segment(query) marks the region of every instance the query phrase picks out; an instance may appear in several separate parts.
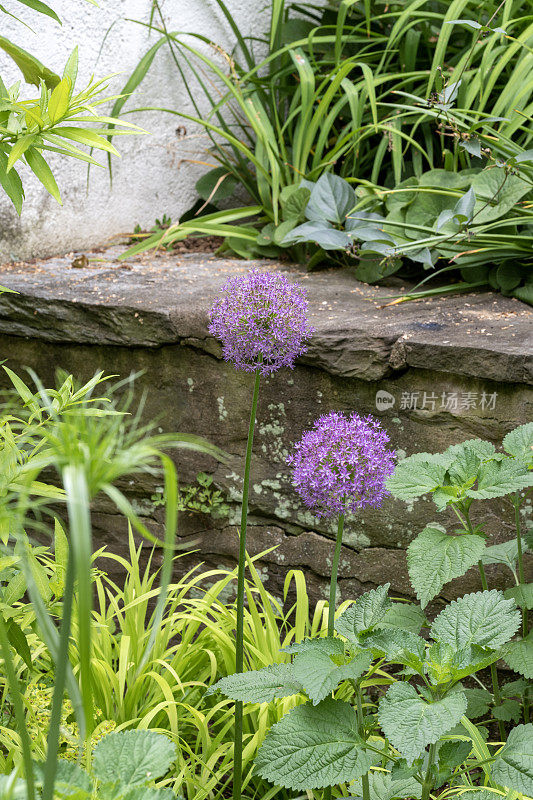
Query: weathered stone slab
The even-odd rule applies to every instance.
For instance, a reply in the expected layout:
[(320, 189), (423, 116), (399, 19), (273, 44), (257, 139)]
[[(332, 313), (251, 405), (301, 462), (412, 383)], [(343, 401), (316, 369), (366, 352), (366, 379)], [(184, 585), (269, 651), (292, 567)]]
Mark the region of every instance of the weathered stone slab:
[[(207, 310), (224, 279), (255, 266), (287, 272), (307, 287), (314, 331), (309, 350), (293, 371), (283, 371), (262, 382), (254, 452), (249, 549), (253, 554), (276, 547), (259, 562), (270, 588), (281, 596), (287, 568), (305, 568), (312, 598), (323, 597), (331, 558), (333, 525), (318, 522), (301, 505), (293, 491), (285, 462), (290, 446), (319, 414), (336, 409), (379, 415), (400, 454), (441, 449), (476, 435), (499, 443), (506, 432), (533, 417), (533, 313), (520, 302), (491, 294), (472, 294), (388, 306), (395, 289), (360, 285), (347, 273), (331, 271), (308, 274), (291, 265), (165, 254), (120, 263), (117, 248), (94, 255), (87, 268), (73, 268), (67, 258), (0, 268), (0, 283), (20, 293), (0, 295), (0, 351), (14, 369), (30, 365), (48, 382), (57, 366), (86, 378), (100, 368), (123, 377), (134, 371), (145, 371), (138, 382), (149, 389), (146, 415), (160, 418), (162, 428), (199, 433), (223, 447), (231, 455), (229, 466), (196, 456), (179, 457), (182, 480), (193, 481), (198, 470), (211, 471), (231, 502), (230, 518), (218, 523), (205, 516), (183, 515), (180, 536), (200, 551), (179, 561), (181, 569), (203, 559), (210, 565), (232, 565), (236, 552), (242, 465), (253, 376), (238, 372), (221, 360), (221, 348), (207, 332)], [(453, 518), (437, 514), (432, 504), (424, 499), (411, 506), (389, 499), (381, 510), (364, 513), (347, 526), (340, 573), (340, 591), (342, 599), (389, 579), (395, 592), (409, 595), (404, 549), (429, 520), (453, 524)], [(96, 508), (97, 540), (124, 549), (126, 536), (123, 521), (101, 502)], [(487, 529), (493, 542), (509, 538), (511, 513), (502, 500), (488, 504)], [(137, 484), (130, 488), (155, 531), (161, 528), (160, 510), (150, 502), (153, 486)], [(478, 586), (475, 571), (445, 589), (442, 597), (451, 597)], [(493, 574), (495, 586), (503, 577)]]

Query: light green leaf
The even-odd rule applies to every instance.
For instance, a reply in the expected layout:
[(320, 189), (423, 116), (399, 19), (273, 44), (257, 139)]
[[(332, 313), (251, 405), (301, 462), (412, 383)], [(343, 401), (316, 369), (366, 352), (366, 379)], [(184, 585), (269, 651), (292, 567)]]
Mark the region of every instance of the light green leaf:
[(533, 610), (533, 583), (523, 584), (508, 589), (504, 591), (504, 595), (507, 599), (511, 599), (520, 607), (529, 610)]
[(312, 189), (305, 215), (311, 220), (332, 222), (337, 224), (344, 223), (346, 216), (356, 204), (355, 192), (348, 182), (339, 176), (332, 173), (326, 173), (321, 176)]
[(272, 727), (258, 753), (255, 762), (257, 774), (274, 784), (296, 790), (321, 788), (356, 779), (367, 773), (371, 765), (379, 758), (365, 752), (362, 741), (357, 733), (357, 718), (355, 710), (347, 703), (327, 698), (316, 706), (306, 704), (295, 708)]
[(466, 710), (467, 702), (463, 692), (453, 693), (441, 700), (429, 703), (418, 694), (414, 687), (406, 683), (399, 682), (392, 685), (380, 702), (379, 707), (378, 718), (385, 735), (407, 760), (409, 764), (421, 755), (427, 745), (437, 742), (441, 737), (459, 723)]
[(529, 422), (516, 428), (504, 437), (503, 442), (503, 446), (506, 452), (530, 465), (533, 463), (533, 422)]
[(60, 193), (54, 176), (48, 164), (40, 152), (34, 148), (29, 148), (25, 153), (25, 159), (33, 172), (52, 197), (60, 204), (62, 204)]
[(435, 640), (452, 645), (458, 651), (474, 645), (496, 649), (510, 640), (519, 627), (521, 616), (513, 601), (505, 599), (502, 592), (498, 590), (492, 590), (468, 594), (456, 601), (451, 602), (436, 618), (431, 627), (431, 635)]
[(459, 536), (448, 535), (442, 526), (432, 525), (425, 528), (407, 547), (407, 561), (410, 580), (422, 607), (439, 594), (444, 585), (453, 579), (464, 575), (467, 570), (478, 562), (485, 547), (484, 539), (480, 536), (467, 534)]
[(301, 641), (293, 643), (283, 648), (283, 652), (291, 654), (309, 652), (320, 653), (324, 653), (328, 655), (338, 655), (343, 656), (345, 652), (345, 644), (341, 639), (333, 637), (318, 637), (316, 638), (308, 638)]
[(231, 699), (254, 703), (261, 703), (270, 702), (276, 698), (282, 698), (303, 692), (303, 687), (296, 677), (292, 664), (272, 664), (261, 670), (239, 673), (222, 678), (210, 688), (209, 693), (220, 691)]
[(176, 747), (167, 736), (154, 731), (142, 730), (130, 730), (111, 733), (99, 741), (94, 750), (93, 769), (95, 777), (102, 782), (112, 782), (119, 781), (125, 785), (138, 785), (159, 778), (167, 772), (176, 755)]
[(1, 35), (0, 38), (0, 48), (6, 52), (18, 66), (22, 73), (27, 84), (28, 83), (33, 84), (39, 88), (42, 79), (47, 87), (52, 89), (60, 82), (60, 77), (46, 67), (37, 59), (31, 54)]
[(356, 602), (343, 612), (336, 622), (335, 627), (338, 633), (354, 643), (358, 643), (359, 635), (373, 628), (382, 621), (392, 605), (387, 595), (390, 584), (388, 583), (362, 595)]
[(436, 458), (427, 454), (427, 460), (422, 460), (417, 453), (417, 457), (412, 456), (405, 459), (397, 465), (393, 474), (386, 482), (386, 486), (393, 496), (399, 499), (407, 500), (419, 497), (438, 488), (444, 481), (447, 464), (438, 462)]
[(511, 457), (500, 461), (490, 461), (480, 466), (477, 489), (470, 489), (466, 491), (467, 496), (477, 499), (485, 499), (503, 496), (515, 492), (533, 485), (533, 471), (528, 471), (524, 464)]
[(25, 152), (32, 144), (36, 138), (36, 134), (28, 134), (16, 140), (9, 154), (7, 162), (7, 171), (10, 171), (18, 159), (20, 159)]
[(510, 733), (506, 743), (497, 756), (492, 766), (492, 774), (495, 781), (504, 786), (529, 796), (533, 795), (533, 724), (517, 725)]
[(71, 83), (70, 78), (64, 77), (52, 91), (48, 105), (48, 114), (52, 123), (53, 124), (59, 121), (65, 114), (68, 109), (71, 90)]
[(337, 665), (328, 654), (308, 651), (295, 656), (293, 663), (293, 673), (296, 679), (302, 686), (314, 705), (325, 699), (337, 687), (339, 683), (345, 680), (355, 680), (368, 670), (372, 661), (371, 653), (365, 652), (359, 653), (347, 664)]
[[(421, 797), (422, 785), (414, 778), (406, 778), (394, 779), (390, 773), (378, 771), (371, 771), (368, 776), (370, 793), (371, 800), (395, 800), (399, 798), (409, 798), (409, 800)], [(360, 780), (357, 780), (351, 790), (354, 795), (356, 793), (354, 800), (362, 800), (362, 785)]]
[[(481, 560), (484, 565), (495, 564), (504, 564), (514, 571), (518, 560), (518, 547), (516, 538), (486, 548), (482, 555)], [(522, 539), (522, 545), (524, 551), (527, 547), (525, 539)]]
[(68, 560), (69, 548), (68, 540), (62, 526), (56, 517), (54, 520), (54, 552), (56, 564), (66, 572)]
[(14, 168), (7, 172), (7, 155), (0, 150), (0, 184), (7, 195), (13, 204), (18, 214), (20, 215), (24, 198), (24, 191), (20, 177)]
[(412, 603), (393, 603), (381, 621), (376, 627), (379, 629), (398, 629), (407, 631), (418, 634), (426, 621), (425, 615), (420, 607)]
[(504, 655), (504, 659), (510, 668), (529, 679), (533, 679), (533, 631), (524, 639), (513, 643)]

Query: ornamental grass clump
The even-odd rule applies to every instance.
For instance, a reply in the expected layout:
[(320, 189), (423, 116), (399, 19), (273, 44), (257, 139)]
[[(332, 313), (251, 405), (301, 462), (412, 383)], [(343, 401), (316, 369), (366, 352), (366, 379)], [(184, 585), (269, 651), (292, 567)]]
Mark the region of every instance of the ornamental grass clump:
[[(252, 270), (246, 274), (232, 278), (221, 288), (226, 295), (216, 300), (211, 309), (209, 332), (222, 342), (224, 359), (233, 363), (236, 369), (255, 373), (255, 377), (245, 462), (238, 567), (236, 623), (236, 672), (242, 672), (244, 665), (243, 645), (244, 641), (244, 603), (247, 518), (251, 460), (260, 381), (262, 375), (269, 375), (284, 367), (293, 368), (295, 359), (307, 350), (305, 342), (312, 332), (307, 319), (308, 303), (304, 289), (300, 285), (290, 283), (285, 276), (275, 273)], [(235, 703), (234, 783), (233, 797), (237, 800), (241, 797), (242, 781), (242, 751), (243, 705), (241, 700)]]
[[(305, 432), (287, 461), (292, 467), (292, 482), (305, 505), (319, 517), (330, 518), (338, 515), (337, 534), (331, 572), (328, 617), (328, 636), (333, 638), (337, 587), (337, 578), (345, 518), (346, 514), (354, 513), (364, 508), (379, 508), (388, 492), (385, 487), (385, 481), (394, 471), (394, 452), (386, 447), (390, 439), (377, 420), (370, 415), (363, 417), (355, 413), (348, 415), (337, 412), (332, 412), (319, 418), (311, 430)], [(359, 726), (363, 734), (363, 718), (361, 692), (359, 685), (356, 692)], [(369, 800), (368, 777), (363, 776), (363, 800)]]

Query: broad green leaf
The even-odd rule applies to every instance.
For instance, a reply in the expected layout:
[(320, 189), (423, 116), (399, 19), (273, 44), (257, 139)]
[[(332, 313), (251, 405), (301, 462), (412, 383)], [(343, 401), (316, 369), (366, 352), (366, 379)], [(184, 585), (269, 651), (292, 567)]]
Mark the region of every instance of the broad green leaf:
[(171, 789), (157, 788), (137, 787), (127, 790), (120, 798), (120, 800), (180, 800)]
[(355, 192), (348, 182), (339, 176), (332, 173), (326, 173), (321, 176), (312, 189), (306, 212), (307, 219), (318, 221), (326, 221), (338, 224), (344, 223), (346, 217), (356, 204)]
[[(68, 798), (72, 796), (77, 800), (78, 796), (85, 797), (86, 794), (90, 799), (93, 789), (92, 782), (88, 774), (80, 767), (75, 763), (60, 758), (57, 762), (57, 766), (55, 788), (59, 795)], [(82, 795), (78, 795), (75, 790), (79, 790)]]
[(59, 83), (60, 79), (58, 75), (47, 68), (41, 62), (28, 52), (1, 35), (0, 37), (0, 48), (6, 52), (18, 66), (22, 73), (27, 84), (28, 83), (33, 84), (39, 88), (42, 79), (47, 87), (52, 89)]
[(504, 786), (529, 796), (533, 795), (533, 724), (517, 725), (510, 733), (506, 743), (497, 755), (496, 759), (492, 765), (492, 774), (495, 781)]
[(480, 466), (477, 489), (468, 489), (466, 493), (469, 497), (477, 499), (485, 499), (503, 496), (515, 492), (533, 485), (533, 471), (528, 471), (524, 464), (512, 458), (508, 458), (501, 461), (490, 461)]
[(493, 717), (496, 719), (508, 722), (514, 721), (516, 723), (518, 722), (521, 716), (521, 711), (522, 709), (520, 704), (517, 700), (511, 699), (507, 699), (498, 706), (495, 706), (492, 711)]
[(391, 628), (374, 631), (361, 637), (361, 646), (371, 649), (377, 657), (386, 656), (388, 660), (394, 663), (402, 663), (410, 666), (418, 672), (422, 669), (426, 650), (426, 643), (423, 638), (409, 631)]
[(130, 730), (111, 733), (99, 741), (94, 750), (93, 771), (96, 778), (104, 783), (119, 781), (123, 784), (132, 786), (144, 783), (158, 778), (165, 774), (176, 757), (176, 747), (167, 736), (154, 731), (142, 730)]
[(478, 688), (464, 689), (467, 700), (467, 705), (466, 716), (470, 719), (476, 719), (485, 715), (489, 710), (492, 699), (491, 693), (486, 690)]
[(354, 643), (358, 643), (360, 634), (370, 630), (383, 621), (392, 604), (387, 595), (390, 584), (388, 583), (364, 594), (343, 612), (336, 622), (335, 627), (338, 633)]
[(438, 594), (446, 583), (465, 574), (468, 569), (478, 562), (485, 547), (484, 539), (480, 536), (468, 534), (457, 536), (448, 535), (442, 526), (432, 525), (425, 528), (407, 547), (407, 561), (410, 580), (423, 609)]
[(403, 500), (407, 500), (419, 497), (438, 488), (444, 481), (447, 463), (438, 463), (437, 457), (427, 454), (427, 460), (423, 460), (417, 453), (417, 457), (411, 456), (398, 463), (393, 474), (386, 482), (386, 486), (393, 496)]
[(356, 710), (347, 703), (327, 698), (316, 706), (307, 704), (296, 707), (272, 727), (257, 754), (255, 764), (257, 774), (274, 784), (296, 790), (304, 790), (329, 786), (355, 779), (367, 773), (378, 758), (366, 752), (363, 747), (364, 743), (358, 735)]
[[(491, 546), (485, 549), (482, 555), (481, 560), (484, 565), (495, 564), (504, 564), (514, 571), (518, 560), (518, 547), (516, 538)], [(526, 541), (522, 538), (522, 549), (526, 550)]]
[[(378, 771), (371, 771), (368, 776), (369, 782), (370, 796), (371, 800), (395, 800), (401, 798), (409, 798), (409, 800), (421, 797), (422, 786), (415, 778), (411, 777), (395, 779), (390, 773)], [(351, 788), (352, 800), (362, 800), (362, 787), (361, 780), (357, 780)]]
[(324, 653), (328, 655), (336, 655), (343, 656), (345, 652), (345, 644), (341, 639), (333, 637), (318, 637), (316, 638), (308, 638), (301, 641), (293, 643), (283, 648), (283, 652), (292, 654), (308, 652), (319, 653)]
[(433, 639), (451, 645), (457, 650), (462, 650), (468, 647), (477, 645), (496, 649), (510, 640), (519, 627), (521, 616), (513, 601), (505, 599), (502, 592), (498, 590), (493, 590), (468, 594), (456, 601), (451, 602), (437, 617), (432, 624), (430, 632)]
[(378, 629), (398, 629), (407, 631), (418, 634), (426, 621), (425, 615), (420, 607), (412, 603), (393, 603), (381, 621), (377, 626)]
[(528, 465), (533, 464), (533, 422), (529, 422), (516, 428), (504, 437), (503, 442), (504, 449), (511, 455), (523, 461)]
[(221, 200), (227, 199), (233, 195), (237, 184), (237, 180), (229, 170), (223, 167), (217, 167), (204, 174), (196, 183), (196, 190), (200, 198), (207, 202), (216, 203)]
[(533, 583), (523, 584), (508, 589), (504, 591), (504, 595), (507, 599), (511, 599), (520, 607), (529, 610), (533, 610)]
[(261, 670), (235, 674), (222, 678), (210, 688), (209, 693), (217, 690), (234, 700), (239, 700), (247, 702), (260, 703), (270, 702), (276, 698), (282, 698), (303, 692), (303, 687), (296, 677), (292, 664), (272, 664)]
[(289, 221), (295, 220), (297, 222), (305, 218), (305, 212), (311, 193), (310, 189), (304, 186), (294, 186), (285, 187), (281, 193), (281, 200), (282, 216), (284, 220)]
[(25, 151), (25, 159), (33, 172), (52, 197), (60, 204), (62, 204), (60, 193), (54, 176), (48, 164), (40, 152), (36, 149), (32, 147)]
[(317, 244), (325, 250), (345, 249), (351, 246), (351, 240), (346, 232), (333, 228), (326, 220), (322, 221), (312, 221), (304, 223), (292, 229), (284, 238), (280, 243), (284, 245), (301, 242), (313, 242)]
[(328, 654), (308, 651), (295, 656), (293, 663), (293, 675), (302, 686), (314, 705), (323, 700), (344, 680), (355, 680), (368, 670), (372, 662), (372, 655), (367, 652), (358, 653), (348, 664), (337, 665)]
[(467, 702), (464, 693), (460, 692), (450, 694), (441, 700), (429, 703), (420, 696), (414, 687), (406, 683), (399, 682), (392, 685), (379, 703), (378, 719), (385, 735), (407, 760), (409, 765), (423, 753), (427, 745), (437, 742), (441, 737), (459, 723), (466, 710)]
[(504, 659), (510, 668), (529, 679), (533, 679), (533, 630), (525, 639), (512, 643), (507, 651), (504, 655)]
[(477, 197), (475, 222), (477, 226), (501, 218), (514, 207), (519, 200), (531, 191), (530, 183), (514, 174), (508, 175), (503, 167), (494, 167), (489, 170), (484, 170), (478, 173), (472, 180), (472, 186)]

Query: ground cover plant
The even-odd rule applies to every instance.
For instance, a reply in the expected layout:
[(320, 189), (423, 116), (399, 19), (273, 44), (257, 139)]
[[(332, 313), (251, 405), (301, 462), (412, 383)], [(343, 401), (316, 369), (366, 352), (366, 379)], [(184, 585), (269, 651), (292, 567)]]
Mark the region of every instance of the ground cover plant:
[[(160, 2), (155, 0), (149, 28), (155, 40), (123, 88), (123, 96), (114, 105), (113, 116), (124, 115), (127, 100), (147, 74), (159, 49), (168, 47), (179, 79), (188, 92), (194, 114), (177, 107), (161, 109), (203, 129), (211, 144), (207, 158), (214, 168), (197, 182), (200, 201), (182, 221), (148, 235), (128, 251), (128, 255), (153, 247), (168, 247), (190, 235), (225, 237), (225, 249), (247, 258), (252, 255), (292, 258), (313, 267), (334, 262), (353, 265), (357, 278), (374, 283), (396, 272), (422, 285), (436, 278), (451, 291), (490, 286), (527, 302), (532, 302), (531, 203), (533, 165), (531, 144), (533, 25), (526, 0), (480, 3), (475, 0), (356, 3), (334, 0), (323, 5), (272, 0), (270, 30), (263, 36), (247, 37), (239, 30), (223, 0), (215, 0), (234, 34), (236, 45), (230, 53), (201, 34), (170, 31)], [(320, 178), (336, 175), (350, 184), (342, 193), (344, 208), (340, 218), (331, 218), (339, 198), (324, 192), (322, 206), (310, 212), (310, 195)], [(342, 225), (346, 215), (378, 214), (364, 238), (323, 236), (321, 228)], [(215, 207), (231, 198), (236, 190), (250, 199), (246, 205), (217, 211)], [(290, 232), (304, 222), (308, 233), (293, 237)]]
[[(174, 585), (171, 581), (178, 508), (177, 472), (165, 449), (186, 446), (224, 460), (224, 453), (190, 435), (155, 435), (124, 415), (128, 408), (103, 391), (101, 374), (79, 387), (66, 375), (56, 390), (45, 389), (36, 378), (36, 392), (5, 366), (14, 389), (2, 416), (3, 466), (0, 646), (2, 655), (0, 739), (1, 791), (5, 798), (195, 798), (310, 798), (347, 797), (425, 800), (458, 796), (476, 800), (533, 795), (533, 737), (529, 692), (533, 674), (528, 612), (533, 605), (523, 557), (533, 544), (520, 512), (533, 482), (533, 422), (509, 432), (499, 447), (479, 439), (454, 444), (442, 453), (416, 453), (398, 462), (377, 419), (356, 414), (327, 413), (296, 443), (289, 459), (296, 493), (318, 515), (335, 515), (340, 520), (331, 567), (330, 600), (310, 610), (303, 575), (289, 571), (285, 587), (296, 586), (296, 604), (287, 611), (265, 591), (253, 562), (262, 554), (246, 552), (247, 487), (253, 467), (251, 451), (260, 375), (290, 366), (309, 335), (305, 292), (276, 275), (252, 272), (228, 283), (211, 311), (211, 331), (224, 345), (224, 357), (255, 377), (243, 487), (240, 559), (235, 571), (195, 569)], [(335, 607), (337, 567), (345, 522), (365, 506), (379, 507), (390, 494), (404, 501), (430, 494), (439, 513), (452, 508), (458, 526), (429, 525), (412, 540), (407, 555), (409, 576), (419, 604), (392, 597), (386, 584)], [(157, 476), (163, 471), (166, 518), (161, 570), (153, 571), (132, 538), (134, 529), (154, 543), (154, 537), (120, 488), (120, 477), (146, 471)], [(102, 490), (130, 523), (129, 558), (91, 550), (90, 498)], [(483, 523), (486, 500), (507, 497), (516, 533), (510, 541), (488, 545)], [(483, 591), (470, 593), (429, 614), (428, 607), (446, 583), (478, 565)], [(54, 550), (33, 542), (33, 533), (50, 534), (51, 502), (67, 506), (65, 524), (54, 517)], [(489, 587), (485, 565), (506, 563), (513, 579), (505, 591)], [(100, 566), (104, 556), (124, 565), (127, 580), (120, 587)], [(58, 487), (50, 482), (46, 468), (54, 467), (61, 479)], [(236, 601), (228, 600), (228, 590), (237, 582)]]

